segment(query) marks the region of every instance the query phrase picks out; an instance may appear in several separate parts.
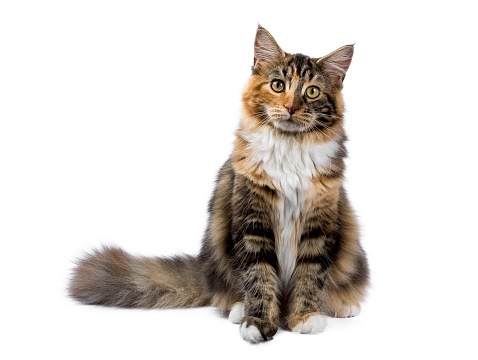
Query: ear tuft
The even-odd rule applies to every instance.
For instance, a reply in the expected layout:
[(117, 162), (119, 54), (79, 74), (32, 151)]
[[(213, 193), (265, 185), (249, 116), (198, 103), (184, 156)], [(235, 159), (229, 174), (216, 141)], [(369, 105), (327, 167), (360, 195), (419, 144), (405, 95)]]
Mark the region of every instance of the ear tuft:
[(255, 67), (257, 62), (269, 62), (281, 57), (285, 57), (285, 54), (270, 33), (259, 25), (256, 34), (254, 45), (254, 65)]
[(317, 63), (321, 65), (323, 69), (327, 74), (331, 76), (332, 80), (337, 84), (343, 82), (347, 71), (351, 63), (352, 58), (354, 50), (354, 45), (347, 45), (340, 48), (326, 56), (318, 60)]

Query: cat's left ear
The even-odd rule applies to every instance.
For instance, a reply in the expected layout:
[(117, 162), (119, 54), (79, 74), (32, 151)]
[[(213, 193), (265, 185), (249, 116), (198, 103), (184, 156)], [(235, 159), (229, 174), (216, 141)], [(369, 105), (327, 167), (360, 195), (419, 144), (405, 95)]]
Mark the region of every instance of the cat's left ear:
[(347, 45), (340, 48), (335, 51), (324, 57), (319, 59), (317, 62), (321, 67), (324, 72), (328, 74), (335, 86), (336, 85), (341, 86), (351, 62), (354, 50), (354, 45)]

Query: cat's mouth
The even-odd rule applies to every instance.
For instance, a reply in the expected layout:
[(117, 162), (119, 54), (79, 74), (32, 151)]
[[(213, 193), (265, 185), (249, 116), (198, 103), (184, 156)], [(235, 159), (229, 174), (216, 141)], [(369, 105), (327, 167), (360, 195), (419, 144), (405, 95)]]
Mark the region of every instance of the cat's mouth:
[(304, 126), (295, 120), (293, 115), (289, 115), (286, 117), (278, 120), (274, 122), (274, 126), (280, 129), (281, 130), (288, 132), (294, 132), (294, 133), (303, 131), (304, 130)]

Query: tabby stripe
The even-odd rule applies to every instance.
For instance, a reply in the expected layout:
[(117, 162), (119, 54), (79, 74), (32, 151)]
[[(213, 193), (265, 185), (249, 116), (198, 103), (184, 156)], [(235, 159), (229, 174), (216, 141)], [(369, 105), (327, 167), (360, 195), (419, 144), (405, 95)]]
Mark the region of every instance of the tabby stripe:
[[(325, 218), (323, 215), (317, 215), (308, 219), (303, 228), (310, 229), (304, 234), (313, 233), (317, 231), (322, 231), (322, 236), (328, 236), (332, 238), (336, 236), (337, 230), (337, 226), (334, 220)], [(318, 223), (321, 226), (317, 226)], [(333, 178), (333, 176), (330, 177)]]
[(248, 251), (244, 249), (240, 254), (240, 262), (242, 267), (246, 268), (259, 263), (266, 263), (272, 266), (276, 271), (278, 268), (278, 263), (276, 254), (274, 249), (261, 248), (259, 251)]
[(305, 233), (301, 236), (301, 241), (313, 238), (318, 238), (326, 235), (322, 228), (318, 227), (320, 228), (314, 228)]
[(336, 103), (333, 97), (327, 94), (325, 94), (329, 103), (332, 107), (333, 109), (333, 113), (336, 113), (337, 111)]
[(330, 265), (334, 260), (339, 246), (339, 242), (337, 239), (323, 238), (323, 243), (317, 245), (317, 251), (310, 251), (300, 254), (297, 259), (297, 263), (308, 264), (320, 264), (321, 267), (320, 272), (327, 270)]
[(245, 235), (250, 235), (261, 236), (271, 240), (274, 240), (274, 234), (271, 228), (266, 226), (260, 222), (250, 222), (245, 225), (244, 232)]
[(320, 265), (320, 272), (326, 271), (330, 266), (332, 261), (328, 255), (310, 255), (306, 256), (300, 256), (298, 259), (298, 263), (305, 264), (316, 264)]

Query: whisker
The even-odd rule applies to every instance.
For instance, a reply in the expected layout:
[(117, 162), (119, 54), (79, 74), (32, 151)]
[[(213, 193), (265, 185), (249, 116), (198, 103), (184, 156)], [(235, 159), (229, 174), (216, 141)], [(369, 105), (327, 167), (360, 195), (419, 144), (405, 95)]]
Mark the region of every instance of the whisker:
[[(317, 130), (322, 134), (329, 138), (331, 141), (335, 141), (318, 127), (314, 125), (313, 128)], [(337, 144), (342, 150), (346, 152), (347, 151), (345, 147), (339, 143), (337, 142), (336, 142)], [(325, 144), (323, 140), (319, 138), (324, 144)], [(338, 135), (337, 135), (337, 136), (341, 137)], [(330, 128), (329, 130), (331, 131)]]
[(330, 127), (323, 123), (318, 120), (316, 120), (319, 124), (327, 129), (334, 134), (339, 137), (340, 137), (342, 136), (333, 131)]

